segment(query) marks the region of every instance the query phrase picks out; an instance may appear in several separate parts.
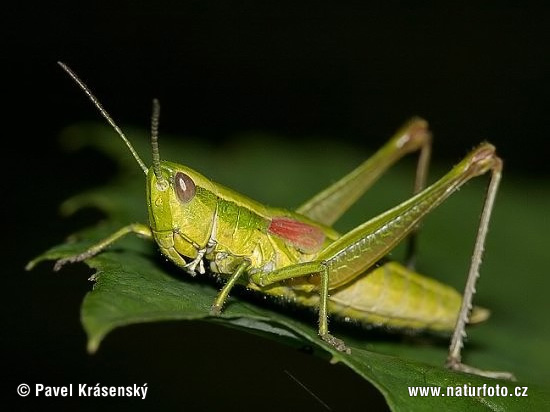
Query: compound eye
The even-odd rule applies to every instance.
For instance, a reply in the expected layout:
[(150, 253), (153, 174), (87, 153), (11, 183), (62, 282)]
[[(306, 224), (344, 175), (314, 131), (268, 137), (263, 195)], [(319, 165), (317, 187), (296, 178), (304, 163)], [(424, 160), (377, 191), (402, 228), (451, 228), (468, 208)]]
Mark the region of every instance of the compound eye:
[(178, 198), (182, 203), (186, 203), (192, 200), (195, 194), (196, 188), (194, 183), (192, 179), (188, 176), (182, 172), (178, 172), (175, 176), (174, 181), (174, 186), (176, 194)]

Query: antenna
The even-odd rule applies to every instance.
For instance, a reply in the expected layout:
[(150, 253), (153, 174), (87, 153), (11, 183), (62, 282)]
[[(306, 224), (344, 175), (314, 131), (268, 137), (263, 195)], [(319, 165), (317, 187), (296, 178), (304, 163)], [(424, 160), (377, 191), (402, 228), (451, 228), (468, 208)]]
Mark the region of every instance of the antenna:
[(151, 129), (152, 160), (153, 160), (152, 166), (155, 175), (157, 179), (157, 184), (161, 189), (161, 187), (165, 189), (168, 185), (166, 180), (163, 176), (161, 172), (160, 161), (160, 156), (158, 144), (158, 131), (160, 111), (160, 104), (158, 99), (153, 99), (152, 106)]
[(122, 131), (117, 125), (83, 81), (65, 64), (59, 61), (57, 62), (64, 71), (68, 73), (71, 78), (75, 81), (86, 94), (102, 115), (114, 129), (117, 133), (122, 139), (125, 143), (136, 160), (143, 172), (147, 175), (148, 169)]

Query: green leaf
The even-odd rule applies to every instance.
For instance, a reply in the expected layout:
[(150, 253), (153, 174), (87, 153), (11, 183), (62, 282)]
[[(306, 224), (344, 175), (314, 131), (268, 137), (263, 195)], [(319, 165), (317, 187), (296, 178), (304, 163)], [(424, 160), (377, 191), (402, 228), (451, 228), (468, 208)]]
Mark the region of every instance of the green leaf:
[[(503, 382), (449, 371), (441, 367), (446, 355), (446, 346), (428, 337), (396, 339), (395, 335), (369, 340), (367, 331), (351, 331), (337, 325), (332, 331), (352, 348), (352, 355), (346, 355), (336, 351), (318, 338), (315, 324), (294, 315), (290, 308), (261, 305), (243, 293), (231, 297), (221, 318), (211, 318), (208, 313), (218, 289), (212, 282), (195, 280), (163, 261), (152, 243), (132, 237), (125, 238), (107, 251), (86, 261), (96, 272), (94, 289), (84, 297), (81, 316), (88, 338), (88, 350), (94, 352), (108, 333), (118, 327), (132, 324), (170, 320), (200, 320), (249, 331), (296, 346), (311, 345), (320, 354), (347, 365), (378, 388), (393, 410), (544, 410), (550, 408), (550, 394), (541, 388), (550, 384), (550, 360), (546, 348), (550, 335), (545, 319), (548, 278), (540, 273), (545, 263), (544, 238), (540, 222), (550, 203), (550, 194), (527, 182), (510, 182), (505, 181), (498, 198), (476, 302), (493, 310), (493, 317), (486, 323), (470, 330), (465, 356), (467, 362), (480, 368), (513, 371), (522, 383)], [(293, 207), (360, 162), (367, 153), (359, 154), (330, 142), (313, 145), (291, 145), (287, 140), (255, 135), (235, 140), (235, 145), (216, 150), (186, 139), (177, 143), (164, 137), (160, 142), (163, 159), (186, 163), (223, 184), (268, 204)], [(31, 262), (29, 267), (43, 260), (53, 260), (80, 252), (125, 224), (136, 221), (146, 222), (143, 175), (121, 143), (105, 127), (82, 126), (68, 129), (64, 138), (74, 146), (94, 145), (114, 158), (123, 172), (108, 185), (76, 196), (63, 204), (62, 208), (67, 214), (88, 206), (97, 207), (108, 215), (108, 223), (82, 231), (69, 243), (54, 247)], [(426, 220), (420, 242), (420, 270), (462, 289), (482, 199), (483, 186), (477, 181), (449, 201)], [(341, 222), (338, 229), (344, 231), (407, 197), (412, 178), (412, 166), (397, 166)], [(516, 385), (528, 386), (528, 397), (410, 397), (407, 386), (461, 387), (505, 385), (512, 394)], [(518, 218), (525, 190), (538, 190), (539, 198)], [(132, 141), (139, 153), (148, 153), (148, 137), (134, 131)]]

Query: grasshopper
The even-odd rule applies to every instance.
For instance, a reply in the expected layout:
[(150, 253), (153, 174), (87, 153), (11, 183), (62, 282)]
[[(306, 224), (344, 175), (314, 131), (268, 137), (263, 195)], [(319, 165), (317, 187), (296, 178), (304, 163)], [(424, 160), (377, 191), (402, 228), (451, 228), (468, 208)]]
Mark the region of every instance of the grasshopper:
[[(294, 211), (266, 206), (212, 181), (195, 171), (181, 164), (160, 160), (158, 141), (159, 102), (154, 99), (151, 125), (152, 167), (146, 166), (123, 133), (90, 90), (68, 66), (58, 63), (83, 90), (128, 147), (146, 177), (149, 224), (134, 223), (122, 228), (82, 253), (57, 260), (54, 269), (59, 270), (65, 263), (82, 261), (95, 255), (130, 232), (152, 240), (170, 261), (193, 276), (210, 272), (226, 280), (211, 307), (211, 316), (219, 315), (233, 287), (238, 284), (265, 294), (283, 298), (317, 309), (319, 316), (318, 333), (323, 340), (341, 352), (351, 353), (345, 343), (328, 332), (328, 316), (334, 315), (362, 323), (417, 331), (453, 332), (446, 364), (451, 369), (496, 378), (514, 378), (510, 373), (480, 370), (462, 363), (461, 356), (466, 324), (480, 322), (488, 318), (489, 310), (471, 306), (491, 213), (501, 176), (502, 164), (493, 145), (482, 142), (445, 175), (429, 187), (425, 187), (432, 141), (427, 122), (419, 118), (413, 118), (370, 158), (350, 173), (309, 200)], [(415, 234), (422, 219), (470, 179), (490, 172), (490, 178), (463, 297), (453, 288), (415, 272), (413, 268)], [(344, 234), (337, 233), (331, 226), (374, 182), (380, 175), (403, 156), (414, 151), (419, 151), (414, 193), (411, 198)], [(384, 259), (387, 254), (407, 237), (409, 242), (409, 266)]]

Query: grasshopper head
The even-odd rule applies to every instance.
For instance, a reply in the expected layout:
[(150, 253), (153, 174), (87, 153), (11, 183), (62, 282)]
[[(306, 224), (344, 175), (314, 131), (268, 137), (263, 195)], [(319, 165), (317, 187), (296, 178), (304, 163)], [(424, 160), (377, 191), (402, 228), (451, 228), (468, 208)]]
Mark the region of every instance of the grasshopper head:
[(206, 247), (211, 235), (216, 210), (217, 198), (213, 189), (213, 184), (205, 177), (189, 168), (179, 164), (164, 161), (160, 161), (157, 166), (153, 165), (148, 171), (147, 186), (147, 196), (150, 225), (153, 232), (162, 235), (173, 236), (175, 249), (182, 255), (194, 258), (198, 249)]

